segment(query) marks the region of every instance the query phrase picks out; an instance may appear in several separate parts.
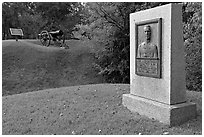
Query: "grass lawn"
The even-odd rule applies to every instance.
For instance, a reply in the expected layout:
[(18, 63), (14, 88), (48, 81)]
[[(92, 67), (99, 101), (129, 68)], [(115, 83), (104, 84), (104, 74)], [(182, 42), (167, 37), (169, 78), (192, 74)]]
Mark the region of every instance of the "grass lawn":
[(103, 83), (102, 77), (98, 76), (93, 64), (95, 62), (94, 53), (94, 49), (92, 45), (87, 42), (83, 42), (75, 40), (66, 41), (70, 48), (67, 50), (52, 46), (48, 47), (41, 46), (39, 41), (35, 40), (20, 40), (17, 42), (13, 40), (7, 40), (3, 41), (2, 48), (2, 81), (3, 85), (2, 88), (2, 92), (3, 96), (22, 93), (40, 90), (42, 89), (62, 87), (78, 85), (82, 85), (96, 83)]
[(202, 134), (202, 92), (187, 91), (187, 100), (197, 104), (197, 115), (196, 119), (191, 120), (179, 126), (169, 127), (155, 120), (142, 116), (137, 113), (130, 112), (127, 108), (122, 105), (122, 94), (128, 94), (130, 89), (130, 84), (105, 84), (103, 79), (97, 73), (93, 66), (95, 60), (94, 55), (96, 50), (92, 44), (88, 42), (76, 41), (66, 41), (70, 47), (68, 50), (52, 46), (48, 47), (40, 46), (38, 41), (34, 40), (20, 40), (16, 42), (12, 40), (2, 42), (2, 118), (2, 135), (9, 135), (25, 134), (36, 135), (141, 135), (159, 135), (163, 134), (184, 135)]
[(92, 84), (94, 85), (89, 85), (66, 87), (54, 89), (48, 89), (39, 91), (7, 96), (3, 97), (2, 101), (3, 103), (3, 109), (2, 111), (3, 115), (2, 124), (3, 134), (9, 134), (11, 135), (16, 134), (49, 135), (53, 134), (60, 135), (71, 135), (73, 134), (80, 135), (136, 135), (140, 134), (145, 135), (170, 134), (192, 135), (195, 134), (201, 134), (202, 130), (201, 97), (201, 93), (197, 92), (187, 92), (188, 100), (197, 103), (198, 114), (196, 119), (191, 120), (179, 126), (171, 127), (164, 125), (159, 122), (129, 111), (129, 110), (122, 105), (122, 94), (129, 92), (129, 84)]

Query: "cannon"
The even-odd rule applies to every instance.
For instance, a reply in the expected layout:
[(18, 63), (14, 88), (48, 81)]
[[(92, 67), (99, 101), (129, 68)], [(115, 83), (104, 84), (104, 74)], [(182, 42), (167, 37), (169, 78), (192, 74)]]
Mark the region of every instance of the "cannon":
[(58, 30), (49, 32), (45, 30), (43, 30), (39, 35), (38, 33), (38, 38), (39, 38), (43, 46), (49, 46), (51, 43), (52, 41), (55, 45), (59, 46), (63, 46), (61, 45), (65, 43), (65, 36), (62, 30)]

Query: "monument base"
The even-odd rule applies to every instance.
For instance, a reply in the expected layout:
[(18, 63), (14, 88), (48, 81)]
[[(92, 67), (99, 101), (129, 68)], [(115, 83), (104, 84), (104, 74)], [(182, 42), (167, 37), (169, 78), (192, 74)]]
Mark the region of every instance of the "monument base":
[(196, 104), (192, 103), (186, 103), (188, 102), (172, 105), (165, 104), (151, 100), (133, 95), (129, 94), (123, 94), (123, 105), (133, 112), (137, 112), (141, 115), (144, 115), (150, 118), (153, 118), (160, 121), (161, 122), (170, 126), (180, 125), (181, 124), (187, 121), (196, 117)]

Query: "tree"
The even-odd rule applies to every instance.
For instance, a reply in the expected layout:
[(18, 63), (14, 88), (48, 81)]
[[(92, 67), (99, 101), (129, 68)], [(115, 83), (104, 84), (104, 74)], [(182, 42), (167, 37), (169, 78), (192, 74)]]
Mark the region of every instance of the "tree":
[(16, 3), (11, 3), (5, 2), (2, 4), (2, 39), (5, 39), (9, 34), (9, 28), (11, 27), (18, 26), (19, 23), (18, 20), (17, 12), (14, 12), (14, 10), (16, 10), (18, 6), (19, 5), (14, 4)]
[(20, 26), (24, 26), (21, 28), (23, 28), (24, 34), (24, 38), (36, 39), (40, 31), (42, 31), (41, 29), (45, 24), (44, 20), (43, 20), (41, 15), (37, 13), (36, 13), (33, 15), (26, 12), (27, 13), (23, 13), (19, 18), (20, 24)]
[(65, 31), (68, 34), (72, 33), (73, 30), (76, 24), (78, 24), (81, 22), (82, 18), (83, 5), (81, 3), (73, 2), (51, 2), (47, 3), (43, 2), (44, 3), (39, 2), (41, 3), (36, 3), (37, 12), (41, 14), (43, 19), (44, 19), (45, 24), (40, 28), (43, 29), (52, 30), (61, 29)]
[[(166, 4), (168, 3), (149, 2), (145, 3), (144, 2), (134, 3), (114, 3), (110, 2), (108, 3), (87, 3), (86, 6), (90, 14), (87, 22), (86, 27), (80, 27), (82, 28), (90, 33), (95, 41), (100, 45), (104, 45), (105, 49), (97, 54), (96, 58), (98, 59), (96, 66), (99, 70), (101, 74), (105, 76), (108, 82), (112, 82), (129, 83), (129, 14), (131, 13)], [(183, 12), (184, 34), (184, 43), (186, 50), (186, 67), (187, 89), (192, 90), (201, 91), (202, 79), (202, 67), (201, 63), (202, 57), (201, 51), (202, 43), (202, 3), (183, 3)]]
[(24, 2), (19, 3), (21, 2), (6, 2), (2, 3), (2, 26), (3, 30), (2, 31), (2, 36), (4, 40), (8, 35), (9, 37), (9, 28), (24, 28), (21, 25), (21, 21), (19, 19), (22, 15), (29, 12), (30, 14), (34, 11), (32, 11), (34, 7), (33, 3), (29, 2), (25, 3), (27, 2), (22, 3)]
[(183, 13), (184, 39), (184, 43), (186, 50), (186, 75), (187, 87), (189, 90), (193, 90), (200, 91), (202, 90), (202, 3), (197, 2), (193, 3), (189, 2), (183, 4)]
[(58, 29), (61, 29), (69, 34), (71, 34), (75, 25), (81, 22), (83, 17), (82, 13), (84, 9), (82, 3), (72, 2), (19, 2), (4, 2), (2, 5), (2, 22), (3, 27), (2, 35), (4, 40), (7, 34), (8, 37), (9, 33), (9, 28), (13, 27), (15, 28), (19, 28), (23, 29), (24, 34), (25, 38), (35, 38), (37, 34), (41, 32), (44, 29), (50, 31)]
[(136, 2), (138, 3), (122, 2), (117, 3), (111, 2), (106, 3), (87, 3), (86, 6), (89, 10), (90, 15), (88, 23), (93, 37), (100, 45), (104, 45), (105, 49), (101, 52), (98, 53), (96, 57), (98, 61), (96, 62), (96, 66), (99, 70), (101, 75), (102, 75), (106, 78), (107, 82), (120, 83), (129, 83), (130, 77), (130, 73), (129, 75), (130, 70), (129, 66), (130, 62), (129, 55), (129, 49), (130, 45), (129, 40), (130, 35), (129, 34), (129, 15), (130, 13), (161, 5), (166, 4), (167, 3), (152, 3)]

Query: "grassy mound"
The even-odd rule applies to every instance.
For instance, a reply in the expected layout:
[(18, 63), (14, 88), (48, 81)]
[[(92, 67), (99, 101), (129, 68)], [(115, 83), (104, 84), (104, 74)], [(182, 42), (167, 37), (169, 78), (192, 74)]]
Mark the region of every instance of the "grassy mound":
[(200, 92), (187, 92), (187, 97), (188, 101), (196, 102), (198, 111), (197, 118), (187, 122), (180, 126), (170, 127), (162, 124), (155, 120), (149, 119), (136, 113), (132, 113), (122, 105), (122, 94), (129, 93), (129, 84), (97, 84), (95, 85), (89, 85), (66, 87), (54, 89), (50, 89), (14, 95), (9, 96), (5, 96), (1, 99), (3, 104), (2, 111), (2, 131), (4, 135), (10, 134), (11, 135), (17, 134), (48, 135), (54, 134), (59, 135), (92, 135), (90, 134), (99, 135), (136, 135), (140, 134), (145, 135), (174, 134), (188, 135), (197, 134), (202, 134), (202, 118), (201, 107), (202, 97)]
[(149, 135), (156, 134), (201, 134), (202, 130), (202, 93), (187, 91), (187, 100), (197, 103), (197, 109), (198, 113), (196, 119), (189, 121), (182, 125), (174, 127), (169, 127), (146, 117), (130, 111), (122, 105), (122, 94), (129, 93), (129, 84), (96, 84), (103, 83), (103, 79), (99, 76), (93, 66), (95, 61), (94, 54), (101, 48), (93, 46), (90, 42), (84, 41), (76, 41), (74, 40), (66, 41), (70, 48), (64, 49), (52, 46), (48, 47), (41, 46), (39, 41), (33, 40), (21, 40), (17, 42), (13, 40), (7, 40), (2, 43), (2, 88), (2, 131), (4, 135), (28, 134), (35, 135), (44, 134), (49, 135), (54, 134), (58, 135), (61, 134), (72, 135), (79, 134), (84, 135), (86, 134), (103, 135), (142, 134)]
[(96, 83), (102, 83), (103, 81), (101, 77), (97, 75), (97, 73), (93, 66), (94, 61), (95, 63), (94, 54), (94, 50), (92, 45), (88, 42), (77, 41), (75, 40), (66, 41), (70, 48), (68, 50), (57, 47), (52, 46), (48, 47), (41, 46), (39, 41), (35, 40), (20, 40), (17, 42), (13, 40), (7, 40), (2, 42), (2, 76), (3, 90), (2, 92), (3, 96), (22, 93), (44, 89), (51, 88), (63, 87), (68, 86), (89, 84)]

